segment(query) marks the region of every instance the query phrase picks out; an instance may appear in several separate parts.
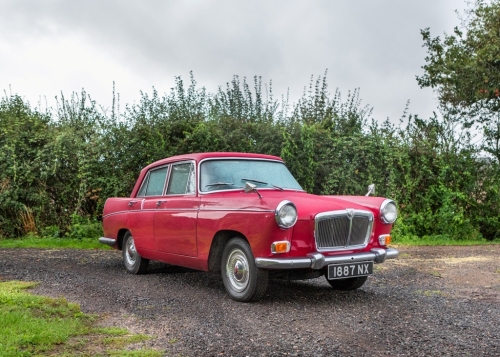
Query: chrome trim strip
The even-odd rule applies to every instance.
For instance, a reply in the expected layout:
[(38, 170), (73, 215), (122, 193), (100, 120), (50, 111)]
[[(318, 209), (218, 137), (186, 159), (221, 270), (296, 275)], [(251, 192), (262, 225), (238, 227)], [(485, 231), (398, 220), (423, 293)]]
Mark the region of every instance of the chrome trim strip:
[[(274, 213), (275, 212), (274, 210), (254, 209), (228, 209), (206, 208), (200, 208), (200, 211), (230, 211), (237, 212), (241, 211), (246, 212), (270, 212)], [(219, 192), (221, 191), (216, 191)]]
[(117, 242), (115, 239), (108, 238), (104, 237), (100, 237), (102, 238), (99, 238), (99, 242), (103, 244), (105, 244), (111, 247), (112, 247), (116, 246)]
[[(169, 208), (162, 209), (164, 208), (159, 208), (153, 211), (165, 212), (166, 211), (199, 211), (199, 209), (197, 208), (181, 208), (169, 207)], [(165, 203), (167, 201), (162, 201), (162, 203)]]
[[(170, 211), (180, 211), (178, 210), (187, 211), (213, 212), (219, 211), (224, 212), (245, 212), (274, 213), (274, 210), (246, 209), (221, 209), (209, 208), (205, 209), (199, 208), (201, 209), (194, 208), (190, 209), (186, 208), (170, 208), (166, 209), (160, 209), (161, 212)], [(156, 212), (157, 210), (156, 208), (154, 209), (128, 210), (124, 211), (113, 212), (103, 216), (103, 219), (110, 216), (127, 213), (146, 212)]]
[(385, 250), (381, 248), (373, 248), (370, 252), (356, 253), (347, 255), (329, 256), (324, 256), (320, 253), (317, 252), (308, 254), (307, 257), (291, 258), (256, 258), (255, 263), (258, 268), (265, 269), (290, 269), (311, 268), (317, 270), (321, 269), (331, 264), (337, 264), (357, 262), (368, 261), (372, 261), (377, 264), (382, 263), (387, 259), (394, 259), (399, 255), (399, 251), (393, 248), (389, 248)]
[(120, 214), (125, 213), (131, 212), (128, 209), (127, 211), (123, 211), (113, 212), (103, 216), (102, 218), (105, 219), (103, 218), (109, 217)]
[(104, 219), (104, 218), (120, 214), (130, 213), (133, 212), (147, 212), (151, 211), (155, 212), (157, 210), (155, 209), (139, 209), (137, 210), (129, 210), (113, 212), (103, 216), (102, 218)]

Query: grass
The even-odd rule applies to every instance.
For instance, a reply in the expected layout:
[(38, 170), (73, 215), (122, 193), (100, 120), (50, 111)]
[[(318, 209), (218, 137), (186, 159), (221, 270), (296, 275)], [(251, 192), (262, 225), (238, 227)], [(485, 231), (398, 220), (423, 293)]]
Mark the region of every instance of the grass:
[[(0, 248), (33, 248), (56, 249), (61, 249), (65, 248), (70, 249), (111, 249), (109, 246), (99, 243), (97, 239), (87, 239), (59, 238), (40, 237), (29, 235), (23, 238), (8, 239), (0, 237)], [(489, 241), (484, 239), (480, 240), (454, 240), (441, 236), (427, 236), (423, 237), (398, 237), (393, 240), (393, 246), (462, 246), (485, 245), (491, 245), (500, 244), (500, 239)]]
[(60, 238), (45, 238), (33, 236), (28, 236), (24, 238), (8, 239), (0, 239), (0, 248), (36, 248), (55, 249), (59, 248), (76, 249), (111, 249), (109, 246), (99, 243), (97, 239), (82, 239)]
[(14, 281), (8, 281), (0, 283), (0, 356), (7, 357), (24, 357), (48, 355), (67, 356), (120, 356), (157, 357), (163, 354), (157, 350), (129, 350), (123, 347), (152, 338), (145, 335), (131, 334), (125, 329), (96, 327), (98, 317), (94, 315), (88, 315), (81, 312), (79, 305), (70, 303), (63, 299), (54, 299), (31, 294), (26, 291), (37, 283)]
[(427, 236), (423, 237), (398, 237), (393, 240), (394, 245), (415, 246), (463, 246), (486, 245), (491, 245), (500, 244), (500, 240), (489, 241), (485, 239), (467, 240), (469, 239), (456, 240), (441, 236)]

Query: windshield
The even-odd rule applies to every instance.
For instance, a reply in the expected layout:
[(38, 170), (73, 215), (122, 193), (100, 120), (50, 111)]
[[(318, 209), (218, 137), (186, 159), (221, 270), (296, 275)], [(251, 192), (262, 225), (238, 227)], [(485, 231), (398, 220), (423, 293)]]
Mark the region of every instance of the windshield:
[(260, 188), (288, 189), (303, 190), (283, 163), (275, 161), (236, 159), (223, 159), (219, 160), (209, 160), (205, 161), (201, 164), (200, 175), (200, 189), (202, 192), (234, 189), (240, 189), (244, 187), (246, 182), (253, 184)]

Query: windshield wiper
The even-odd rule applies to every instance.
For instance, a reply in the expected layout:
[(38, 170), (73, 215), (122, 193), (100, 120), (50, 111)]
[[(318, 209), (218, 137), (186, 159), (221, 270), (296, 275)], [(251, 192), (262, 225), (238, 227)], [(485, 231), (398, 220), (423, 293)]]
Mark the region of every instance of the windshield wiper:
[(205, 185), (205, 187), (219, 186), (222, 185), (234, 185), (234, 183), (218, 182), (214, 183), (213, 183)]
[[(262, 184), (268, 185), (268, 183), (266, 182), (254, 179), (246, 178), (242, 178), (241, 180), (259, 183)], [(281, 192), (284, 189), (271, 183), (270, 185), (277, 189), (279, 189)]]
[(244, 181), (257, 182), (255, 183), (265, 184), (267, 185), (268, 183), (266, 182), (254, 179), (247, 178), (243, 178), (240, 180)]

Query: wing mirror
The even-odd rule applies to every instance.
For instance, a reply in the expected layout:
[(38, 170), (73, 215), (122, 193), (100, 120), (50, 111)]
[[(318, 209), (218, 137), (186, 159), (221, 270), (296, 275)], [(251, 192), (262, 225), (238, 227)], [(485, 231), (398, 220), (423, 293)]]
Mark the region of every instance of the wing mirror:
[(261, 195), (256, 188), (257, 186), (254, 184), (247, 182), (246, 181), (244, 188), (244, 192), (247, 193), (253, 192), (257, 193), (260, 199), (262, 199), (262, 197)]
[(376, 194), (375, 193), (375, 184), (370, 184), (368, 187), (368, 191), (366, 195), (364, 196), (368, 196)]

